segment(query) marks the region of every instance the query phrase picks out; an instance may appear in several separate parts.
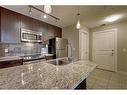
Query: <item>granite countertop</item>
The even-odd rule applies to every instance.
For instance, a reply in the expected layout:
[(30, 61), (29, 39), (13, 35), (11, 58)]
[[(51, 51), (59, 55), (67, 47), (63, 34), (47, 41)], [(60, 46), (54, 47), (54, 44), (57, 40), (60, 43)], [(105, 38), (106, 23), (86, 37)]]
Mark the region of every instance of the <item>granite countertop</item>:
[(0, 57), (0, 62), (6, 61), (17, 60), (23, 59), (21, 57), (17, 56), (6, 56), (4, 57)]
[[(21, 56), (26, 56), (22, 54), (17, 56), (5, 56), (5, 57), (0, 57), (0, 62), (3, 62), (4, 61), (20, 60), (20, 59), (24, 59)], [(53, 56), (53, 54), (44, 54), (34, 59), (46, 58), (44, 56), (47, 56), (48, 57), (48, 56)], [(29, 54), (27, 55), (28, 56), (28, 55), (32, 55), (32, 54)], [(39, 52), (38, 54), (40, 54)], [(34, 55), (34, 54), (33, 54)]]
[(81, 82), (88, 77), (89, 74), (96, 68), (97, 64), (94, 63), (89, 61), (76, 61), (76, 62), (65, 65), (60, 66), (47, 63), (46, 64), (46, 60), (45, 62), (40, 62), (32, 64), (19, 66), (2, 69), (0, 69), (0, 89), (73, 89)]

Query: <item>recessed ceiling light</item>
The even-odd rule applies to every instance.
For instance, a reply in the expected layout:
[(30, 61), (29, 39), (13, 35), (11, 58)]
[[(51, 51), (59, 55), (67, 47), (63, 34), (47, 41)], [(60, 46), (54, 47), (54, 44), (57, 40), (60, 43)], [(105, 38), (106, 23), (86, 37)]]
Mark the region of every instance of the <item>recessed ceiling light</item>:
[(43, 18), (46, 19), (47, 17), (47, 15), (44, 15)]
[(106, 17), (104, 21), (109, 22), (113, 22), (123, 17), (123, 15), (111, 15), (113, 16)]

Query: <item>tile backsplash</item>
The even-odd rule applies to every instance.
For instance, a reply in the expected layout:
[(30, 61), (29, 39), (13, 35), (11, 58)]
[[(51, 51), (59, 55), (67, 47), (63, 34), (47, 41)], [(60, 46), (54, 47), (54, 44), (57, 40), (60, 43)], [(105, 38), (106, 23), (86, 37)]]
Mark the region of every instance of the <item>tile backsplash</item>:
[(46, 45), (45, 44), (35, 43), (26, 43), (16, 44), (12, 44), (8, 43), (10, 44), (4, 44), (5, 46), (5, 56), (18, 56), (16, 55), (21, 56), (22, 55), (35, 54), (43, 52), (42, 51), (41, 52), (42, 48), (46, 48)]

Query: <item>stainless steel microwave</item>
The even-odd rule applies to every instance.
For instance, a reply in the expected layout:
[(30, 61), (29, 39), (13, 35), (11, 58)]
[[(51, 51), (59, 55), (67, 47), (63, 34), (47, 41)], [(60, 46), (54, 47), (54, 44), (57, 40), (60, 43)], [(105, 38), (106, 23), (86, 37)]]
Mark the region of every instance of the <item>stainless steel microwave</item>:
[(42, 32), (38, 32), (26, 29), (21, 29), (21, 41), (30, 42), (42, 42)]

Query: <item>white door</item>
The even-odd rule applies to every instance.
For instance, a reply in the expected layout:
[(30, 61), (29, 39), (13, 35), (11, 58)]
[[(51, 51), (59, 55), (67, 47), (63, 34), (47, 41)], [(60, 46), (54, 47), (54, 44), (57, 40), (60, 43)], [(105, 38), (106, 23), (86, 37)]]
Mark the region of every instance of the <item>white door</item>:
[(115, 39), (116, 37), (115, 36), (116, 30), (108, 30), (101, 32), (97, 32), (93, 33), (93, 58), (94, 62), (98, 63), (99, 65), (98, 67), (102, 69), (108, 70), (115, 71), (115, 58), (116, 50), (115, 45), (116, 47)]
[(81, 37), (80, 39), (82, 40), (80, 40), (81, 42), (80, 52), (81, 56), (81, 60), (88, 60), (89, 59), (88, 55), (89, 56), (88, 52), (89, 53), (88, 51), (89, 49), (88, 50), (89, 43), (88, 45), (89, 41), (88, 42), (89, 38), (88, 36), (89, 36), (87, 32), (82, 32), (84, 31), (81, 32), (80, 30), (81, 34), (80, 38)]

